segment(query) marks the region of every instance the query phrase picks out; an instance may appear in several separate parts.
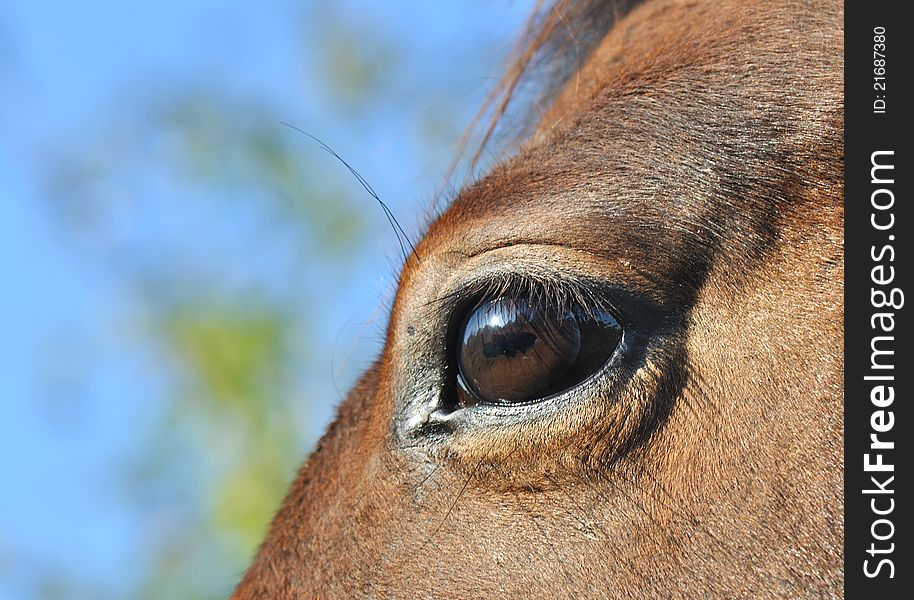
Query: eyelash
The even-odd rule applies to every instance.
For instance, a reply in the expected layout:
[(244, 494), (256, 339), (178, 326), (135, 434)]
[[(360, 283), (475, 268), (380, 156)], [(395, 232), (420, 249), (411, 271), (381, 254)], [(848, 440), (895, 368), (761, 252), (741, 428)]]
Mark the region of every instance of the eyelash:
[(523, 273), (507, 273), (495, 278), (491, 278), (472, 283), (457, 293), (440, 298), (441, 301), (452, 300), (452, 309), (447, 328), (450, 330), (457, 326), (471, 312), (486, 302), (502, 298), (524, 298), (538, 308), (549, 307), (557, 312), (581, 308), (587, 316), (594, 316), (597, 311), (606, 311), (618, 316), (619, 312), (597, 290), (597, 285), (584, 281), (559, 280), (554, 278), (538, 277)]

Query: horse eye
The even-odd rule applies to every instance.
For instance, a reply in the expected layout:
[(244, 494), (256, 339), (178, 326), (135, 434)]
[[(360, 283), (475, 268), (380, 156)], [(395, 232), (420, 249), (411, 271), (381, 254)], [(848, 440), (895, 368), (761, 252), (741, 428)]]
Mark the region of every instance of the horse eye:
[(457, 360), (457, 401), (462, 408), (480, 403), (493, 404), (515, 404), (533, 402), (564, 391), (587, 379), (609, 360), (622, 337), (622, 328), (612, 315), (602, 310), (563, 309), (558, 310), (543, 303), (532, 303), (522, 299), (500, 298), (483, 303), (466, 317), (458, 339)]

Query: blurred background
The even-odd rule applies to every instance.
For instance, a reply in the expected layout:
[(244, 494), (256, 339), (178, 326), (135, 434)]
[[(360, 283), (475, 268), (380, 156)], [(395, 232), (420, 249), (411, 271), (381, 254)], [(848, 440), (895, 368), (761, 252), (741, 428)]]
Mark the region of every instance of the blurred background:
[(302, 128), (328, 143), (372, 184), (412, 237), (420, 232), (458, 140), (498, 74), (533, 0), (276, 1), (267, 3), (163, 0), (143, 3), (97, 0), (78, 3), (0, 0), (0, 496), (0, 598), (224, 598), (239, 579), (292, 477), (356, 376), (379, 350), (398, 265), (400, 247), (382, 211), (347, 170), (311, 140), (282, 123)]

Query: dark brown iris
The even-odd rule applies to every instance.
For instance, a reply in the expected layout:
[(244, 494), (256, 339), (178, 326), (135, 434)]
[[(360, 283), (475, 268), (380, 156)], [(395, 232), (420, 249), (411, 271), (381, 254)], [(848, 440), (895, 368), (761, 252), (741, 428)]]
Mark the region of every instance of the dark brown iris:
[(617, 321), (608, 313), (601, 311), (585, 315), (583, 310), (564, 309), (558, 310), (546, 305), (531, 303), (522, 299), (501, 298), (482, 303), (467, 317), (458, 341), (458, 396), (461, 407), (481, 403), (520, 403), (538, 400), (565, 390), (586, 379), (606, 362), (619, 342), (622, 332)]

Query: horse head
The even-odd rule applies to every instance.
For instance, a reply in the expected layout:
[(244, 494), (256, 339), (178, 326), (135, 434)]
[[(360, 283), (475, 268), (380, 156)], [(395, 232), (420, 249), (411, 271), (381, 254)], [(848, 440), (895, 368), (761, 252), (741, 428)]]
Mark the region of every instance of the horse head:
[(843, 13), (837, 2), (650, 1), (622, 10), (607, 2), (561, 2), (537, 18), (502, 89), (508, 99), (521, 73), (536, 68), (536, 55), (547, 52), (565, 66), (521, 146), (460, 192), (431, 224), (402, 268), (381, 354), (353, 388), (284, 500), (256, 558), (233, 598), (390, 597), (606, 597), (831, 596), (840, 594), (843, 570), (842, 422), (843, 418)]

